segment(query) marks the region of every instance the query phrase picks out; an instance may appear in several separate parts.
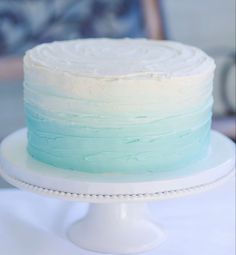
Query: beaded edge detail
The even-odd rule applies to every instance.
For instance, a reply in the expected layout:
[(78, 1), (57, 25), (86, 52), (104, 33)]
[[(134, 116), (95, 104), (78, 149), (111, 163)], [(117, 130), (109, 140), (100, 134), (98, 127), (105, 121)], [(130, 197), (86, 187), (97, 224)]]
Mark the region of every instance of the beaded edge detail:
[(219, 178), (213, 182), (208, 183), (187, 188), (180, 189), (174, 190), (169, 190), (161, 192), (151, 193), (124, 194), (87, 194), (66, 192), (47, 188), (42, 187), (28, 183), (24, 181), (20, 180), (5, 173), (0, 169), (0, 175), (9, 183), (17, 188), (32, 192), (37, 194), (49, 196), (54, 197), (60, 199), (72, 200), (76, 201), (96, 203), (116, 202), (120, 202), (146, 200), (161, 200), (174, 198), (181, 197), (187, 195), (200, 193), (219, 186), (224, 183), (228, 180), (235, 176), (235, 171), (233, 169), (225, 175)]

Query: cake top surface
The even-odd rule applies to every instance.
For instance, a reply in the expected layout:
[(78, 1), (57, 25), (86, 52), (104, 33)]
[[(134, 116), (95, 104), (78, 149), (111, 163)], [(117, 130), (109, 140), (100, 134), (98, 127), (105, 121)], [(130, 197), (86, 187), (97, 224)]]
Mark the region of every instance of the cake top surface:
[(115, 77), (139, 75), (151, 75), (170, 78), (173, 77), (182, 77), (199, 75), (210, 72), (215, 68), (214, 60), (199, 49), (194, 47), (171, 41), (158, 41), (143, 39), (107, 39), (84, 39), (46, 43), (35, 47), (27, 52), (24, 61), (25, 65), (28, 65), (76, 75), (106, 77)]

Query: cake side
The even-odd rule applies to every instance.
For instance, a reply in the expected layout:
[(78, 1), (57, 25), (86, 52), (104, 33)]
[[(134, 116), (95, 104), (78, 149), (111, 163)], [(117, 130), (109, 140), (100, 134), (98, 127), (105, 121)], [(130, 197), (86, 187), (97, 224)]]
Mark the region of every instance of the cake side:
[[(214, 63), (206, 54), (195, 48), (172, 42), (125, 39), (121, 40), (92, 39), (48, 44), (37, 47), (26, 54), (24, 61), (25, 76), (24, 87), (24, 96), (28, 130), (28, 151), (35, 158), (55, 166), (64, 168), (90, 172), (124, 172), (166, 171), (178, 169), (197, 160), (205, 155), (209, 142), (209, 134), (211, 122), (212, 90)], [(62, 54), (54, 55), (58, 50), (58, 44), (66, 49)], [(114, 58), (114, 51), (118, 57), (118, 49), (124, 51), (118, 59)], [(100, 69), (98, 61), (103, 56)], [(70, 43), (74, 45), (68, 53)], [(82, 63), (86, 63), (86, 68), (82, 68)], [(92, 44), (94, 49), (90, 51)], [(115, 43), (110, 46), (111, 41)], [(88, 48), (86, 52), (86, 42)]]

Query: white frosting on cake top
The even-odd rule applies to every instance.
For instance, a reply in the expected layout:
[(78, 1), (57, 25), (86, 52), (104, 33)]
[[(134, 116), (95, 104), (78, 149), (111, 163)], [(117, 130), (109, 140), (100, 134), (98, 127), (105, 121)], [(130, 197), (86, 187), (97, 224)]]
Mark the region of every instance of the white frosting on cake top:
[(163, 78), (170, 78), (200, 75), (212, 72), (215, 67), (214, 61), (200, 49), (193, 47), (184, 45), (180, 43), (169, 41), (155, 41), (143, 39), (122, 39), (118, 40), (106, 39), (84, 39), (78, 40), (66, 41), (42, 44), (28, 51), (25, 57), (25, 65), (45, 68), (74, 75), (102, 77), (116, 77), (140, 75), (152, 75)]

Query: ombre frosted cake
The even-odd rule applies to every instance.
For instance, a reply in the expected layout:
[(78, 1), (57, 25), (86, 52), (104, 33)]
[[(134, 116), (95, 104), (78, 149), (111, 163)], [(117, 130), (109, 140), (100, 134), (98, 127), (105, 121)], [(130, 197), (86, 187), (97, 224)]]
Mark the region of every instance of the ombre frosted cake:
[(154, 41), (142, 39), (88, 39), (80, 40), (57, 42), (40, 45), (27, 52), (24, 61), (25, 78), (24, 83), (24, 98), (28, 129), (28, 151), (31, 156), (40, 161), (61, 168), (94, 173), (138, 173), (168, 171), (176, 171), (203, 158), (206, 154), (209, 144), (211, 120), (213, 74), (215, 67), (214, 61), (199, 49), (171, 41)]

